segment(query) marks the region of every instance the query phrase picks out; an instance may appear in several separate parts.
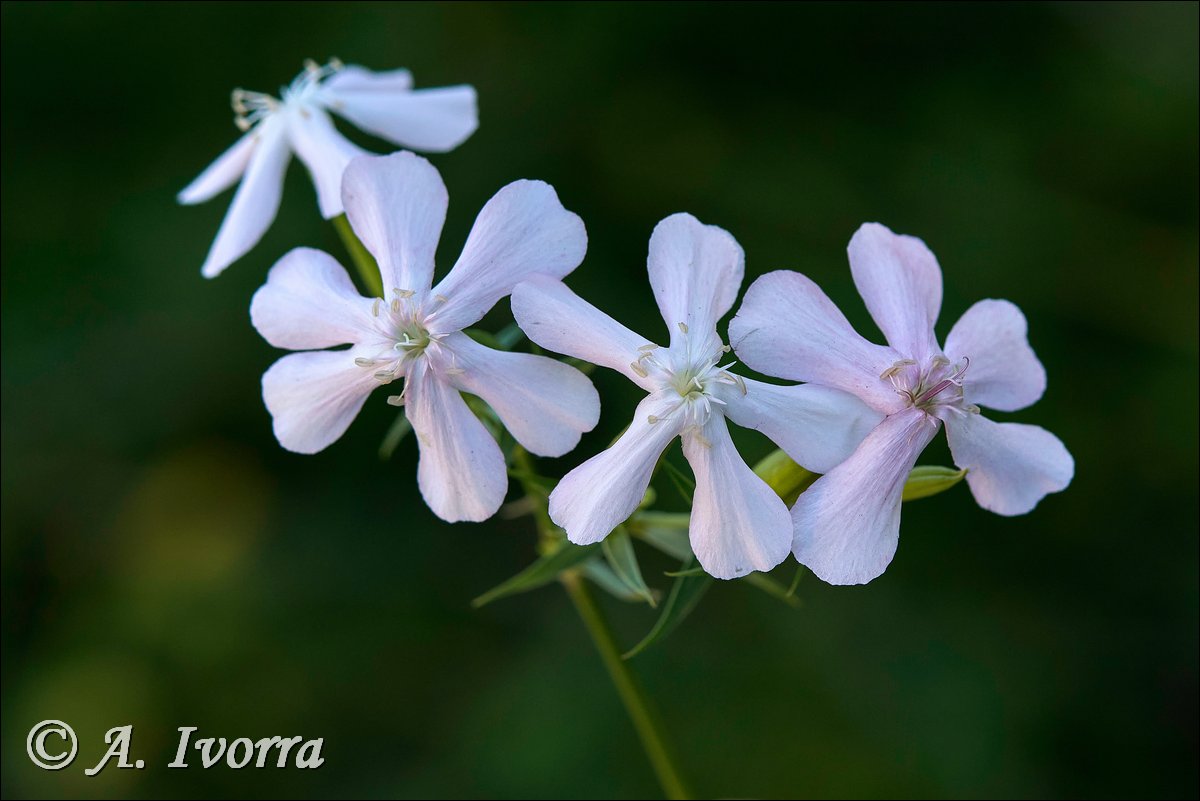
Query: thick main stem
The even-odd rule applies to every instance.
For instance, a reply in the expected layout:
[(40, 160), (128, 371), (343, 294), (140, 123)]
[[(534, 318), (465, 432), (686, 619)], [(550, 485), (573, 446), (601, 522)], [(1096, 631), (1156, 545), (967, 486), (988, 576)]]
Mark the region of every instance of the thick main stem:
[[(582, 575), (577, 570), (568, 570), (561, 575), (560, 580), (576, 608), (600, 654), (606, 669), (629, 715), (647, 756), (668, 799), (687, 799), (691, 797), (668, 747), (663, 727), (657, 713), (628, 662), (622, 658), (622, 650), (600, 607)], [(545, 545), (558, 539), (547, 510), (545, 492), (538, 489), (529, 478), (534, 475), (532, 457), (518, 445), (514, 450), (514, 463), (521, 476), (522, 485), (534, 509), (533, 515), (538, 529), (540, 544)]]
[(373, 295), (380, 298), (384, 297), (381, 273), (374, 259), (355, 234), (350, 225), (346, 216), (343, 214), (333, 218), (333, 223), (360, 276), (367, 290)]
[(686, 799), (691, 797), (668, 749), (661, 723), (647, 695), (626, 661), (611, 629), (593, 594), (581, 575), (573, 571), (567, 571), (560, 579), (580, 615), (600, 654), (611, 679), (632, 721), (648, 758), (668, 799)]

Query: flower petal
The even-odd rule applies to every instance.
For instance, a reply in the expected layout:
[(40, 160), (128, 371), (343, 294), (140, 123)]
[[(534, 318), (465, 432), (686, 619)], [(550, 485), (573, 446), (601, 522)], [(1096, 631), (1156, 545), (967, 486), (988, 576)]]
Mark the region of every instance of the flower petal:
[[(672, 407), (670, 398), (651, 394), (638, 405), (632, 422), (614, 444), (568, 473), (551, 493), (549, 500), (549, 513), (553, 521), (567, 532), (568, 539), (577, 544), (591, 544), (602, 540), (634, 512), (644, 496), (659, 456), (683, 426), (682, 415), (668, 416)], [(664, 418), (655, 423), (648, 422), (651, 416)]]
[(915, 359), (923, 363), (939, 352), (933, 330), (942, 302), (942, 275), (936, 258), (920, 238), (896, 234), (879, 223), (866, 223), (859, 228), (849, 243), (848, 252), (852, 274), (857, 288), (873, 318), (891, 346), (905, 357)]
[(426, 159), (408, 152), (398, 152), (387, 156), (365, 156), (350, 162), (344, 174), (342, 196), (348, 219), (355, 233), (375, 258), (381, 271), (385, 293), (398, 289), (413, 291), (421, 295), (427, 293), (432, 281), (435, 253), (449, 203), (447, 191), (439, 173)]
[(512, 311), (517, 324), (533, 342), (546, 349), (567, 355), (620, 372), (647, 391), (653, 391), (652, 383), (631, 368), (641, 354), (640, 348), (648, 344), (647, 340), (630, 330), (581, 298), (557, 279), (546, 276), (534, 276), (515, 287), (511, 299)]
[(726, 403), (725, 414), (730, 420), (743, 427), (760, 431), (803, 467), (817, 473), (826, 473), (846, 459), (883, 418), (883, 414), (871, 408), (852, 394), (816, 384), (780, 386), (743, 378), (746, 391), (744, 395), (739, 386), (718, 385), (718, 397)]
[(371, 313), (372, 301), (359, 295), (345, 269), (329, 254), (310, 248), (296, 248), (281, 258), (269, 271), (267, 281), (253, 296), (250, 311), (253, 326), (268, 342), (276, 347), (298, 350), (318, 349), (363, 341), (374, 332)]
[(516, 284), (539, 272), (561, 279), (580, 264), (586, 251), (587, 235), (582, 219), (562, 206), (553, 187), (541, 181), (520, 180), (505, 186), (491, 198), (479, 213), (458, 261), (432, 292), (449, 299), (428, 320), (430, 330), (444, 333), (459, 330), (477, 321), (501, 298), (511, 293)]
[(290, 156), (283, 123), (275, 118), (268, 118), (254, 130), (261, 137), (251, 156), (244, 175), (200, 272), (206, 277), (212, 278), (219, 274), (230, 264), (250, 250), (261, 238), (274, 218), (279, 206), (286, 169)]
[(398, 92), (393, 89), (370, 89), (334, 85), (325, 90), (331, 108), (363, 130), (403, 147), (432, 152), (446, 152), (452, 150), (467, 139), (478, 127), (477, 95), (473, 86), (463, 85)]
[(321, 87), (322, 95), (328, 97), (344, 92), (370, 92), (401, 93), (411, 90), (413, 83), (411, 72), (406, 69), (399, 69), (375, 72), (358, 65), (346, 65), (325, 80)]
[(677, 213), (662, 220), (654, 229), (649, 244), (648, 271), (657, 304), (670, 332), (673, 345), (686, 336), (679, 323), (701, 334), (715, 330), (717, 322), (729, 311), (737, 297), (744, 273), (744, 254), (742, 248), (730, 234), (719, 227), (704, 224), (688, 213)]
[(263, 375), (262, 384), (264, 402), (273, 419), (274, 432), (281, 445), (289, 451), (307, 454), (319, 452), (340, 438), (361, 409), (368, 395), (378, 384), (370, 370), (359, 367), (354, 360), (360, 353), (352, 350), (314, 351), (287, 355), (275, 362)]
[(841, 312), (817, 285), (805, 276), (791, 271), (777, 271), (762, 276), (752, 284), (729, 328), (731, 343), (739, 358), (752, 368), (770, 376), (825, 385), (854, 394), (873, 408), (886, 414), (900, 409), (904, 405), (891, 386), (879, 376), (901, 357), (894, 350), (870, 343), (855, 332)]
[(1051, 433), (1037, 426), (1013, 423), (997, 423), (977, 414), (949, 414), (945, 418), (948, 440), (956, 465), (967, 470), (966, 480), (977, 502), (985, 509), (1007, 517), (1030, 512), (1045, 495), (1063, 490), (1070, 484), (1074, 474), (1074, 460), (1061, 441)]
[(752, 471), (734, 447), (722, 414), (711, 414), (701, 433), (691, 430), (683, 434), (683, 450), (697, 478), (690, 523), (690, 542), (700, 564), (712, 576), (722, 579), (738, 578), (754, 571), (769, 571), (788, 557), (794, 529), (786, 505), (765, 482)]
[(320, 109), (310, 105), (286, 112), (290, 115), (288, 125), (290, 141), (298, 157), (307, 167), (316, 187), (321, 214), (326, 220), (335, 217), (343, 212), (342, 191), (342, 180), (344, 171), (351, 160), (368, 152), (350, 141), (337, 131), (329, 115)]
[(252, 131), (245, 134), (215, 160), (195, 179), (177, 195), (178, 202), (187, 205), (200, 203), (212, 198), (234, 184), (244, 173), (260, 137), (258, 132)]
[(457, 333), (447, 337), (441, 344), (450, 352), (453, 366), (447, 376), (449, 382), (461, 390), (482, 398), (496, 413), (509, 431), (521, 445), (536, 455), (550, 457), (563, 456), (577, 445), (583, 432), (593, 430), (599, 418), (600, 399), (591, 381), (579, 370), (549, 357), (493, 350), (478, 343), (465, 334)]
[(897, 548), (903, 485), (917, 458), (937, 432), (936, 420), (915, 409), (908, 409), (887, 418), (874, 429), (848, 459), (818, 480), (801, 495), (792, 510), (795, 532), (793, 547), (796, 558), (827, 583), (840, 585), (867, 583), (882, 574), (890, 563)]
[(413, 370), (406, 383), (407, 413), (419, 441), (418, 483), (423, 497), (432, 511), (446, 522), (483, 521), (494, 515), (504, 500), (508, 483), (505, 461), (498, 445), (481, 421), (473, 414), (458, 391), (428, 369), (422, 360)]
[(1042, 396), (1046, 387), (1046, 372), (1028, 342), (1026, 319), (1018, 307), (1007, 300), (981, 300), (969, 308), (954, 326), (946, 340), (945, 354), (952, 360), (969, 359), (969, 366), (964, 376), (964, 391), (969, 401), (1002, 411), (1015, 411), (1033, 404)]

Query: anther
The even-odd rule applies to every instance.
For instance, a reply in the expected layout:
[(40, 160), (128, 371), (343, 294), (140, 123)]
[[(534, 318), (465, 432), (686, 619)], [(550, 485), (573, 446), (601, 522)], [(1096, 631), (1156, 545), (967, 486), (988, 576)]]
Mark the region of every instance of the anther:
[(647, 420), (650, 425), (654, 425), (658, 423), (662, 418), (652, 414), (648, 415)]
[(377, 380), (384, 384), (390, 383), (397, 377), (392, 371), (382, 370), (374, 373), (373, 377)]
[(387, 397), (387, 403), (390, 405), (400, 407), (405, 405), (405, 400), (403, 395), (392, 395)]
[(687, 334), (689, 329), (685, 322), (678, 322), (677, 324), (679, 329), (683, 334)]
[(379, 362), (376, 360), (363, 357), (358, 357), (354, 359), (354, 363), (358, 366), (364, 368), (376, 366)]
[(637, 362), (632, 362), (630, 365), (631, 369), (638, 375), (643, 378), (648, 377), (648, 372), (642, 365)]
[(643, 345), (638, 348), (639, 351), (645, 353), (658, 349), (660, 347), (657, 345), (652, 343), (648, 343)]
[(378, 317), (381, 300), (380, 298), (374, 298), (372, 305), (372, 310), (371, 312), (373, 317)]

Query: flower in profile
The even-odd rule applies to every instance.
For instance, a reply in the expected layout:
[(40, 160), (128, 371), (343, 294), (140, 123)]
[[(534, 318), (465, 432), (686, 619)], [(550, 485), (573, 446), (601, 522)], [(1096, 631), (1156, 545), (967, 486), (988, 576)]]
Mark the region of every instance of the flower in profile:
[(799, 273), (780, 271), (763, 276), (752, 285), (729, 329), (736, 353), (748, 365), (767, 374), (853, 392), (884, 417), (847, 460), (816, 481), (793, 506), (796, 558), (831, 584), (864, 584), (882, 574), (893, 558), (898, 542), (902, 491), (906, 476), (944, 422), (955, 464), (967, 470), (966, 482), (981, 507), (1005, 516), (1028, 513), (1047, 494), (1065, 489), (1074, 475), (1074, 461), (1060, 440), (1039, 426), (992, 422), (980, 414), (979, 405), (1012, 412), (1034, 404), (1045, 391), (1046, 373), (1027, 341), (1027, 323), (1017, 306), (1003, 300), (980, 300), (951, 329), (943, 349), (933, 331), (942, 301), (942, 276), (935, 257), (920, 239), (897, 235), (880, 224), (868, 223), (855, 232), (848, 249), (852, 275), (870, 313), (890, 345), (874, 345), (856, 333), (839, 310), (813, 282)]
[[(342, 266), (324, 252), (298, 247), (276, 263), (251, 302), (252, 324), (272, 346), (301, 351), (279, 359), (263, 376), (263, 395), (278, 441), (290, 451), (315, 454), (340, 438), (375, 388), (403, 380), (403, 391), (388, 398), (393, 405), (404, 405), (419, 442), (419, 487), (430, 508), (445, 521), (485, 520), (499, 509), (508, 485), (505, 460), (495, 440), (460, 394), (467, 392), (486, 401), (518, 443), (537, 455), (558, 456), (570, 451), (599, 418), (599, 399), (589, 379), (574, 368), (548, 357), (499, 351), (483, 346), (461, 331), (478, 320), (517, 283), (534, 272), (564, 277), (583, 260), (587, 236), (581, 218), (563, 208), (553, 188), (539, 181), (517, 181), (503, 188), (483, 206), (454, 267), (433, 287), (434, 256), (447, 209), (447, 192), (437, 171), (424, 159), (406, 151), (387, 156), (355, 158), (345, 170), (343, 200), (351, 227), (379, 263), (387, 298), (361, 297)], [(349, 349), (317, 350), (347, 344)]]
[(321, 213), (327, 220), (342, 214), (341, 182), (344, 169), (353, 157), (368, 153), (338, 132), (330, 116), (331, 110), (366, 131), (405, 148), (432, 152), (447, 152), (463, 142), (478, 126), (475, 88), (468, 85), (412, 90), (412, 76), (406, 69), (376, 73), (357, 66), (346, 66), (335, 60), (323, 66), (308, 60), (303, 71), (278, 96), (238, 89), (231, 95), (236, 124), (245, 134), (177, 195), (180, 203), (191, 205), (205, 201), (241, 181), (202, 268), (203, 276), (213, 278), (248, 251), (262, 238), (278, 210), (285, 174), (292, 152), (307, 166), (315, 184)]
[(656, 301), (669, 330), (669, 347), (653, 344), (584, 301), (554, 277), (540, 276), (519, 285), (511, 296), (514, 317), (531, 340), (548, 349), (617, 370), (647, 392), (628, 428), (608, 450), (596, 455), (566, 475), (549, 497), (549, 515), (577, 545), (599, 542), (634, 512), (646, 491), (657, 461), (677, 435), (696, 478), (690, 526), (691, 546), (703, 568), (718, 579), (771, 569), (787, 557), (792, 542), (792, 524), (783, 501), (749, 468), (732, 443), (725, 419), (762, 432), (803, 466), (825, 471), (845, 458), (882, 416), (848, 392), (817, 386), (778, 386), (747, 379), (732, 372), (716, 325), (734, 303), (744, 275), (744, 253), (734, 238), (719, 227), (704, 225), (689, 214), (675, 214), (657, 224), (649, 243), (648, 272)]

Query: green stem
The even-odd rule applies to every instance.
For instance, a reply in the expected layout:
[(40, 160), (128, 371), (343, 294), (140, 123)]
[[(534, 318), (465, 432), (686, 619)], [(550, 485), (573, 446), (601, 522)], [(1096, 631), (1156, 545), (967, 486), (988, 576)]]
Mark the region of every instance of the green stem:
[(384, 297), (381, 275), (380, 271), (374, 259), (355, 234), (348, 221), (347, 217), (343, 214), (333, 219), (333, 223), (361, 278), (369, 293), (377, 297)]
[[(647, 756), (668, 799), (689, 799), (690, 795), (667, 745), (664, 729), (652, 704), (627, 661), (622, 658), (622, 650), (600, 607), (582, 575), (575, 569), (563, 572), (560, 580), (574, 604), (601, 656), (608, 673), (630, 717)], [(541, 545), (555, 542), (560, 536), (548, 514), (544, 492), (539, 493), (524, 476), (536, 476), (531, 455), (518, 445), (513, 452), (515, 475), (519, 478), (532, 505)]]
[(662, 726), (648, 697), (622, 654), (613, 632), (589, 587), (580, 574), (572, 570), (564, 573), (560, 579), (586, 626), (600, 654), (611, 679), (633, 723), (648, 758), (668, 799), (688, 799), (690, 795), (667, 746)]

